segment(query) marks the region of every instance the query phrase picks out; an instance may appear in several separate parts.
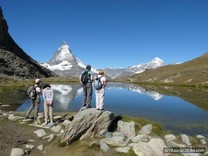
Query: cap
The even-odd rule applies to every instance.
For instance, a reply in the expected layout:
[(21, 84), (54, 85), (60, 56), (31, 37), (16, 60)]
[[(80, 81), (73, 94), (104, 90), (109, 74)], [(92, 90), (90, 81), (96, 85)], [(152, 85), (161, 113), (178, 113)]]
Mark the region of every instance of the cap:
[(87, 65), (86, 68), (86, 69), (91, 70), (91, 65)]
[(37, 84), (40, 83), (41, 80), (39, 79), (35, 79), (35, 83)]

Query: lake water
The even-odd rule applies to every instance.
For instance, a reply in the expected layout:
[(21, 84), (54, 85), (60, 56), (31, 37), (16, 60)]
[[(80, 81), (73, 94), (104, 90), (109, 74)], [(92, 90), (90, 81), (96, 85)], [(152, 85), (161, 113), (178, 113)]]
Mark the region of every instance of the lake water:
[[(181, 133), (192, 135), (196, 135), (200, 134), (208, 137), (208, 90), (204, 90), (193, 88), (178, 87), (156, 86), (141, 86), (133, 84), (125, 83), (109, 83), (106, 89), (104, 109), (113, 112), (118, 115), (128, 115), (132, 116), (145, 118), (149, 120), (158, 122), (163, 125), (163, 127), (172, 131), (176, 134)], [(68, 111), (72, 112), (77, 111), (81, 108), (82, 95), (83, 97), (82, 87), (78, 84), (52, 84), (52, 88), (54, 89), (54, 112), (64, 112)], [(16, 111), (26, 111), (30, 105), (28, 99), (25, 99), (23, 103), (17, 107)], [(95, 107), (95, 93), (93, 93), (92, 107)], [(43, 106), (41, 104), (41, 111), (43, 110)]]

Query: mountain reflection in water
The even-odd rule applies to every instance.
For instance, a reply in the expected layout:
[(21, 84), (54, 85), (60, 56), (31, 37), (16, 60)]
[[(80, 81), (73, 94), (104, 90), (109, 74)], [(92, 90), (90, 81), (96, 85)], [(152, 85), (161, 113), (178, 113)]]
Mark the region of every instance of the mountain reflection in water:
[[(127, 83), (109, 83), (106, 89), (105, 99), (105, 103), (104, 107), (105, 109), (120, 115), (127, 115), (145, 118), (154, 121), (161, 123), (166, 128), (171, 130), (176, 133), (199, 134), (203, 135), (208, 136), (208, 91), (200, 89), (192, 88), (180, 87), (164, 86), (138, 85)], [(57, 112), (78, 111), (81, 107), (83, 93), (80, 84), (53, 84), (51, 85), (54, 91), (54, 111)], [(30, 105), (26, 100), (16, 111), (26, 111)], [(92, 107), (95, 107), (95, 94), (93, 90)], [(43, 106), (41, 104), (41, 110), (43, 110)]]

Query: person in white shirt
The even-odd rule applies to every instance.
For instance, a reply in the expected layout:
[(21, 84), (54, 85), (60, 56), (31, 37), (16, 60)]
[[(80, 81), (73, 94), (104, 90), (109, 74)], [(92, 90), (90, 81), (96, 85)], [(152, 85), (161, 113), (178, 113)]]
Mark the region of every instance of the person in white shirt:
[(104, 102), (105, 88), (107, 84), (107, 80), (105, 76), (104, 77), (104, 72), (103, 70), (99, 70), (98, 74), (94, 79), (97, 77), (100, 78), (101, 83), (102, 85), (101, 89), (99, 89), (95, 90), (96, 100), (96, 109), (99, 110), (104, 110)]
[(32, 110), (35, 108), (35, 113), (34, 117), (31, 117), (35, 119), (39, 116), (38, 115), (40, 105), (40, 101), (41, 91), (40, 84), (41, 80), (40, 79), (36, 79), (35, 82), (35, 86), (34, 84), (36, 95), (34, 96), (37, 96), (33, 99), (31, 99), (31, 105), (29, 109), (28, 109), (26, 114), (25, 119), (29, 119), (29, 116)]
[(48, 118), (49, 116), (50, 123), (53, 124), (53, 91), (50, 85), (48, 84), (46, 84), (43, 88), (43, 93), (44, 107), (45, 123), (46, 125), (48, 122)]

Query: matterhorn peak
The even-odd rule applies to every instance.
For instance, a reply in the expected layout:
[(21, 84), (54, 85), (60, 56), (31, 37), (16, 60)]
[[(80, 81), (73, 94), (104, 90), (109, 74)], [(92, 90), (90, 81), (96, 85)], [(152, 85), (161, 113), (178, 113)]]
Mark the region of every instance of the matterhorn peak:
[(68, 44), (64, 41), (63, 41), (60, 47), (55, 51), (54, 55), (51, 60), (47, 63), (42, 63), (41, 65), (51, 70), (57, 74), (58, 75), (63, 77), (66, 76), (79, 76), (82, 70), (83, 71), (85, 69), (85, 65), (76, 57), (75, 57), (70, 49)]
[(58, 48), (53, 57), (49, 62), (49, 64), (55, 64), (60, 63), (64, 61), (67, 61), (72, 63), (73, 62), (76, 60), (75, 56), (73, 55), (70, 49), (68, 44), (64, 41), (63, 41), (62, 45)]
[(65, 51), (66, 52), (70, 52), (71, 54), (71, 51), (68, 44), (64, 41), (63, 40), (62, 44), (58, 50)]

